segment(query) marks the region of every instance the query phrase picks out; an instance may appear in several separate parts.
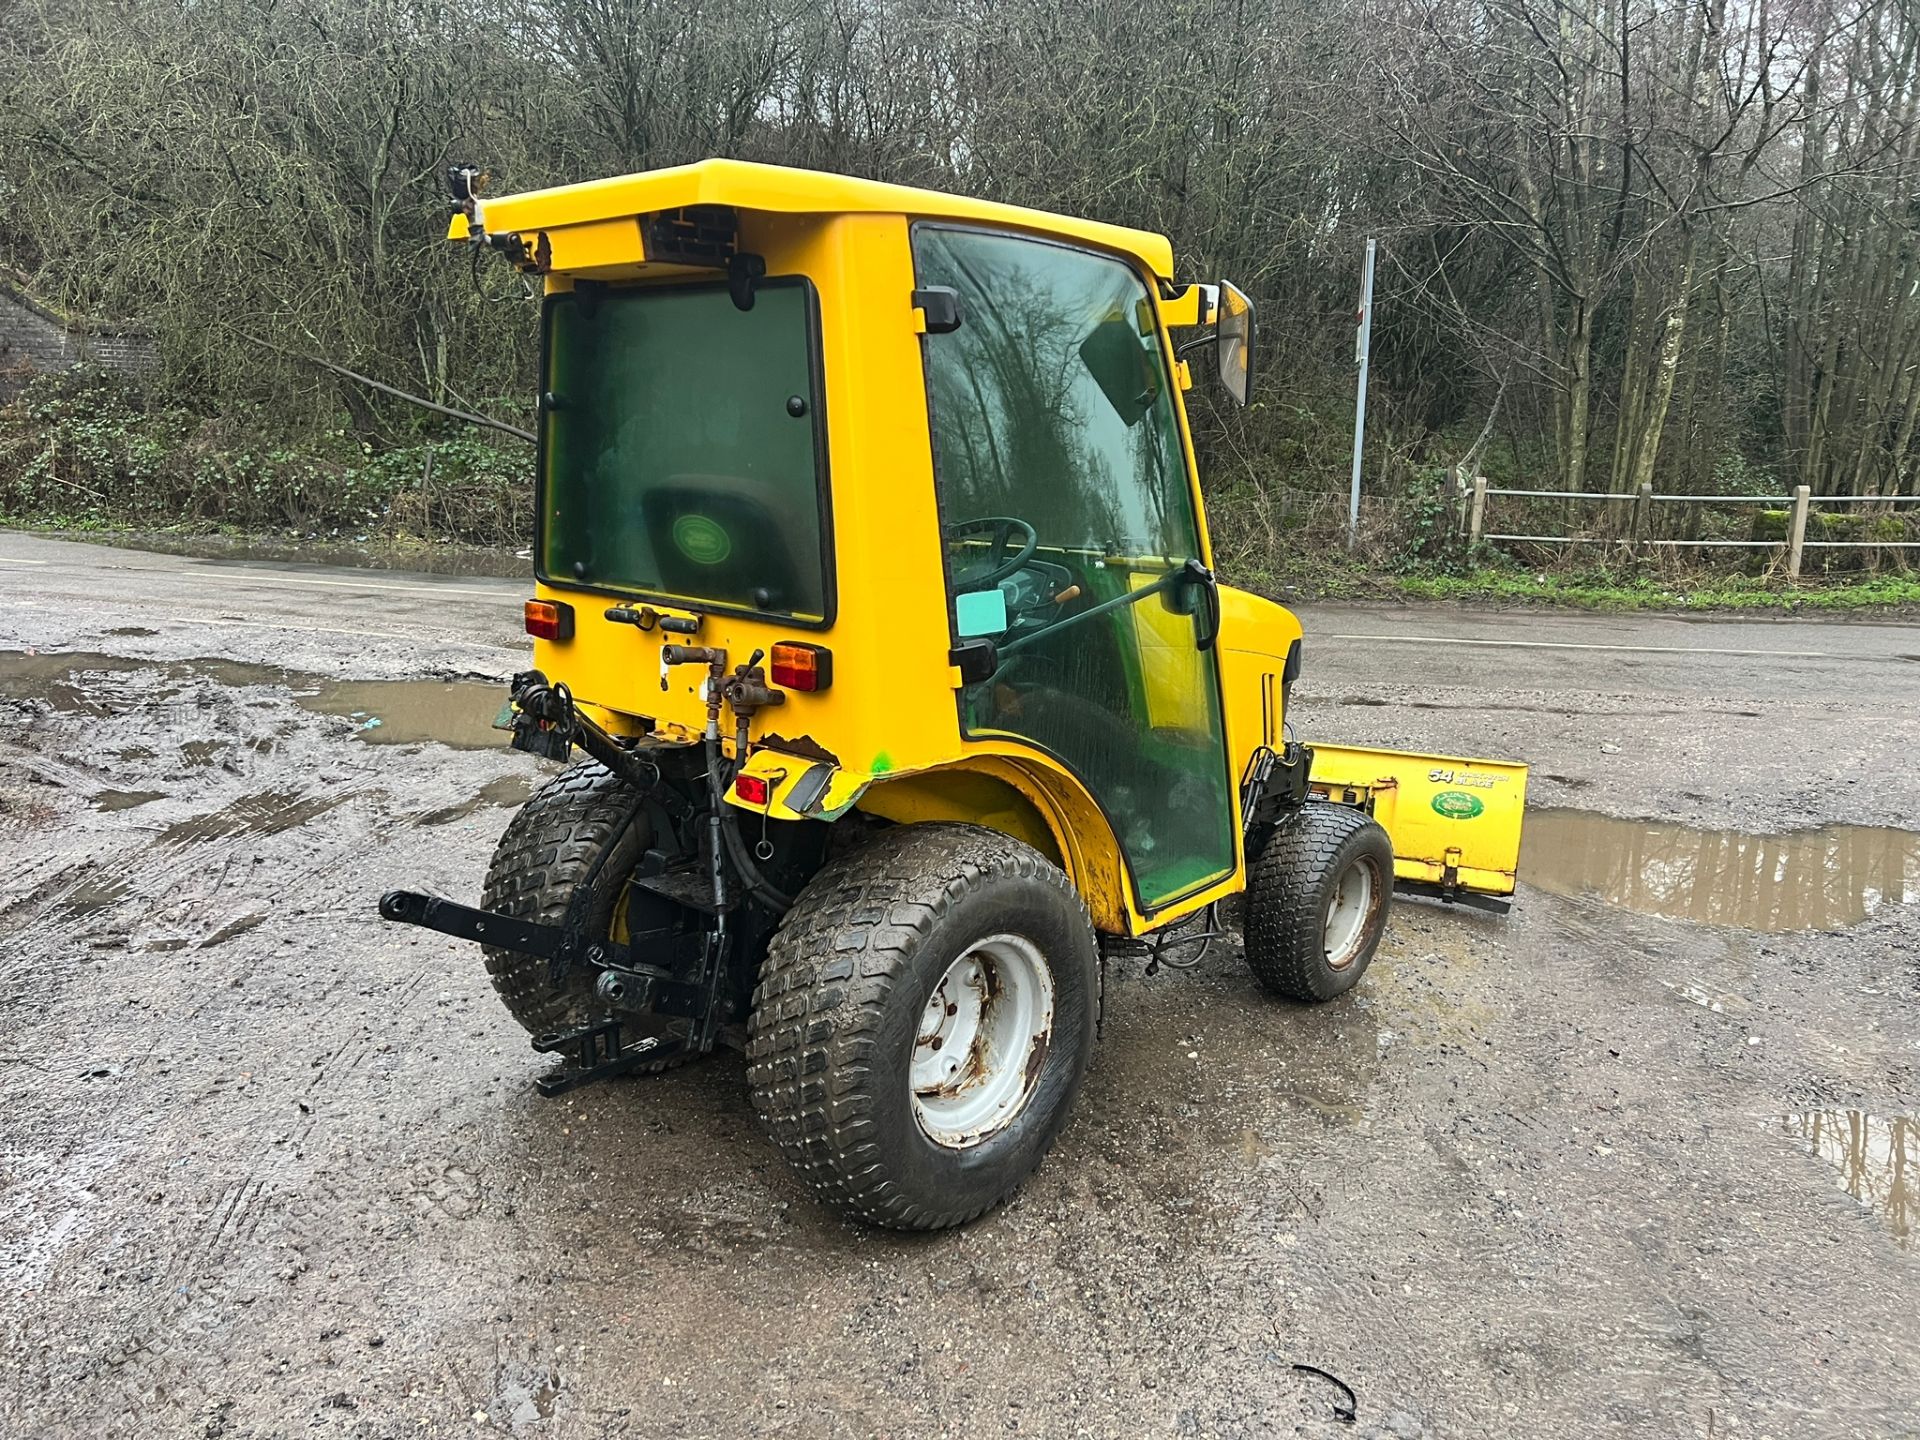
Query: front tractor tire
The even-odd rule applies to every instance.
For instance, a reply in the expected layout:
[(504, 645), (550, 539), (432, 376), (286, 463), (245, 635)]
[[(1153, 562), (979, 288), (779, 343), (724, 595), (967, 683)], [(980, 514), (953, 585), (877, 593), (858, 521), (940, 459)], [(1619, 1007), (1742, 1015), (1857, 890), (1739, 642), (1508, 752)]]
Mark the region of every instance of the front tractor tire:
[(1392, 845), (1384, 829), (1362, 810), (1346, 805), (1310, 800), (1270, 838), (1252, 865), (1247, 886), (1244, 929), (1245, 956), (1258, 982), (1271, 993), (1303, 1003), (1332, 1000), (1355, 986), (1367, 970), (1384, 932), (1394, 873)]
[(1099, 1004), (1099, 955), (1089, 915), (1067, 876), (1032, 848), (997, 832), (958, 823), (893, 827), (825, 867), (804, 889), (772, 942), (753, 1001), (748, 1058), (753, 1102), (765, 1128), (791, 1165), (819, 1196), (853, 1218), (889, 1228), (929, 1230), (964, 1224), (1006, 1200), (1039, 1164), (1068, 1117), (1090, 1061)]
[[(650, 839), (646, 816), (633, 814), (639, 797), (631, 786), (593, 759), (580, 759), (546, 782), (514, 815), (497, 844), (484, 883), (482, 906), (485, 910), (552, 926), (562, 924), (583, 884), (592, 886), (582, 905), (585, 934), (598, 938), (615, 938), (621, 901), (629, 877)], [(572, 967), (556, 986), (547, 959), (484, 946), (485, 963), (495, 989), (515, 1019), (535, 1036), (571, 1030), (598, 1016), (591, 975), (582, 967)], [(626, 1016), (632, 1034), (671, 1039), (671, 1026), (685, 1023)], [(680, 1051), (635, 1067), (635, 1073), (656, 1074), (686, 1062), (694, 1056)], [(596, 871), (595, 859), (610, 842), (614, 847)]]

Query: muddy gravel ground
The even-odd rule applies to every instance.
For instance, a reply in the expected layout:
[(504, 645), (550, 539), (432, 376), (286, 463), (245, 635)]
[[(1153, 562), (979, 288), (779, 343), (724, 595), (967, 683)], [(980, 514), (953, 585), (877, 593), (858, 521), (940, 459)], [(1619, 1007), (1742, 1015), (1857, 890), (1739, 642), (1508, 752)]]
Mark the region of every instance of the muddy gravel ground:
[[(1403, 903), (1361, 988), (1311, 1010), (1263, 999), (1229, 942), (1185, 975), (1120, 964), (1083, 1105), (1041, 1172), (1006, 1209), (961, 1232), (913, 1238), (855, 1230), (816, 1208), (757, 1132), (737, 1055), (548, 1102), (530, 1088), (543, 1063), (495, 999), (473, 948), (377, 921), (374, 900), (395, 884), (473, 899), (495, 837), (544, 769), (490, 741), (498, 679), (520, 663), (515, 582), (198, 561), (0, 535), (0, 963), (6, 1022), (0, 1049), (0, 1435), (237, 1437), (895, 1435), (1884, 1436), (1920, 1434), (1920, 855), (1905, 828), (1920, 798), (1920, 631), (1891, 625), (1501, 615), (1433, 608), (1312, 610), (1298, 718), (1309, 736), (1528, 759), (1539, 828), (1511, 918)], [(1334, 1373), (1357, 1395), (1357, 1424), (1335, 1418), (1340, 1389), (1297, 1364)]]

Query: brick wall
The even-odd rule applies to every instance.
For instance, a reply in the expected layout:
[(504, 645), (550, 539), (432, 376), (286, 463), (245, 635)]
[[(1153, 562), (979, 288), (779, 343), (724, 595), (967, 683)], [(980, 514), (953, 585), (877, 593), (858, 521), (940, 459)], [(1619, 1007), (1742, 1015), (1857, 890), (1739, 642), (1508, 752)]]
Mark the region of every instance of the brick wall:
[(33, 300), (0, 276), (0, 402), (13, 396), (29, 373), (54, 371), (85, 363), (127, 374), (142, 374), (155, 365), (154, 347), (149, 336), (130, 328), (111, 329), (64, 320)]

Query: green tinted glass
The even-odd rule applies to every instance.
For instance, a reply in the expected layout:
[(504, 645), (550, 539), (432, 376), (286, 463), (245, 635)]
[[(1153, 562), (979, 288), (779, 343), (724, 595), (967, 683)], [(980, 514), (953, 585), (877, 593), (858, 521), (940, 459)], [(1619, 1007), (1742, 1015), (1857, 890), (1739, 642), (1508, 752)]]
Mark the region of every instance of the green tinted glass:
[(763, 283), (750, 311), (735, 308), (725, 287), (634, 288), (558, 296), (548, 309), (547, 390), (556, 398), (545, 419), (546, 463), (542, 518), (542, 571), (551, 579), (821, 620), (827, 616), (808, 293), (803, 282)]
[(1013, 735), (1040, 745), (1074, 768), (1112, 820), (1145, 905), (1152, 909), (1224, 874), (1235, 863), (1231, 805), (1215, 657), (1198, 649), (1193, 588), (1182, 567), (1200, 555), (1196, 518), (1151, 297), (1141, 279), (1125, 264), (1083, 251), (1008, 235), (920, 226), (913, 231), (917, 283), (955, 288), (965, 317), (958, 330), (926, 338), (926, 355), (936, 465), (958, 639), (983, 636), (995, 642), (998, 669), (962, 693), (962, 721), (968, 735)]
[(1149, 298), (1140, 280), (1124, 264), (1067, 248), (1001, 235), (920, 227), (915, 231), (914, 252), (919, 284), (951, 286), (962, 294), (965, 319), (960, 329), (929, 344), (935, 363), (930, 376), (943, 506), (948, 516), (1018, 514), (1038, 528), (1042, 545), (1091, 546), (1129, 553), (1187, 556), (1199, 554), (1193, 508)]

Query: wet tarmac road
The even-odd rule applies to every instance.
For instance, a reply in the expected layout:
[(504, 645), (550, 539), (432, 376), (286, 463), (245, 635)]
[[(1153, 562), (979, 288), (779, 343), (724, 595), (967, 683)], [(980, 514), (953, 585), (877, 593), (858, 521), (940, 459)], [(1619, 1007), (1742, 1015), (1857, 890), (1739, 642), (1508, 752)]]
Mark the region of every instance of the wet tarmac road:
[[(1262, 1000), (1230, 945), (1187, 976), (1121, 970), (1082, 1110), (1016, 1203), (964, 1232), (915, 1239), (857, 1231), (817, 1211), (755, 1131), (737, 1057), (544, 1102), (528, 1086), (540, 1067), (466, 946), (379, 925), (372, 901), (394, 883), (471, 897), (500, 826), (542, 767), (485, 740), (486, 688), (522, 662), (514, 581), (208, 562), (0, 535), (0, 649), (70, 652), (0, 660), (0, 978), (7, 1022), (0, 1065), (0, 1436), (1328, 1435), (1920, 1435), (1920, 1253), (1909, 1218), (1920, 1180), (1920, 929), (1905, 831), (1920, 801), (1920, 630), (1894, 625), (1497, 614), (1437, 608), (1310, 609), (1300, 720), (1309, 736), (1528, 758), (1547, 819), (1529, 855), (1545, 879), (1507, 920), (1403, 904), (1368, 980), (1346, 1001), (1308, 1011)], [(1322, 1366), (1358, 1392), (1358, 1424), (1333, 1419), (1337, 1389), (1293, 1364)], [(1817, 843), (1762, 838), (1813, 826), (1852, 827)], [(1794, 878), (1787, 899), (1767, 910), (1768, 875)]]

